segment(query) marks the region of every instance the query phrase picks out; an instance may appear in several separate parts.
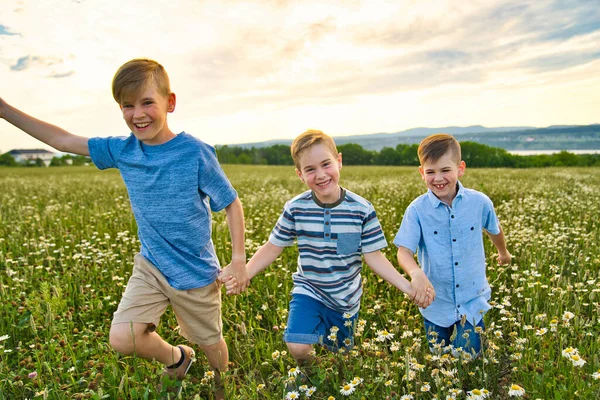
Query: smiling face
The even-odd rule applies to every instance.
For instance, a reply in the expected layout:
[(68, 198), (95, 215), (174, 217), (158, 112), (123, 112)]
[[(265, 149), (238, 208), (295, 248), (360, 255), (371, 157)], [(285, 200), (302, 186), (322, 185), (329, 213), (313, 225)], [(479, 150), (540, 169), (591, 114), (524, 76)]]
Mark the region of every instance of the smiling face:
[(441, 201), (451, 206), (453, 200), (457, 193), (457, 182), (459, 178), (463, 176), (466, 166), (464, 161), (457, 162), (451, 150), (450, 150), (437, 160), (425, 162), (419, 169), (421, 175), (427, 186)]
[(125, 99), (120, 105), (124, 119), (134, 136), (143, 143), (149, 145), (155, 145), (162, 144), (170, 140), (176, 136), (169, 128), (167, 122), (167, 114), (174, 111), (176, 102), (176, 98), (174, 92), (167, 95), (162, 95), (157, 88), (153, 81), (149, 81), (145, 87), (136, 95), (129, 99)]
[(342, 157), (341, 153), (335, 154), (323, 143), (319, 143), (311, 146), (301, 153), (299, 159), (299, 169), (295, 170), (299, 177), (316, 196), (319, 201), (325, 204), (335, 203), (340, 198), (341, 189), (339, 185), (340, 171), (342, 167)]

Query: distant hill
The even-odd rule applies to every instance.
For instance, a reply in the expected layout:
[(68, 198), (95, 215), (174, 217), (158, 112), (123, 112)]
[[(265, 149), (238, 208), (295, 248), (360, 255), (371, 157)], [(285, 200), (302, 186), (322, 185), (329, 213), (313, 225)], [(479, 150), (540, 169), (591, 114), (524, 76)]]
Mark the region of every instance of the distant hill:
[[(413, 144), (418, 143), (426, 136), (436, 133), (447, 133), (453, 135), (460, 141), (471, 141), (508, 150), (573, 150), (600, 149), (600, 123), (591, 125), (557, 125), (544, 128), (528, 127), (502, 127), (488, 128), (478, 125), (465, 127), (415, 128), (393, 133), (377, 133), (371, 134), (335, 137), (336, 144), (356, 143), (369, 150), (380, 150), (385, 147), (395, 148), (398, 144)], [(271, 146), (279, 144), (290, 145), (293, 140), (272, 140), (261, 142), (230, 145), (244, 148), (253, 147), (258, 148)]]

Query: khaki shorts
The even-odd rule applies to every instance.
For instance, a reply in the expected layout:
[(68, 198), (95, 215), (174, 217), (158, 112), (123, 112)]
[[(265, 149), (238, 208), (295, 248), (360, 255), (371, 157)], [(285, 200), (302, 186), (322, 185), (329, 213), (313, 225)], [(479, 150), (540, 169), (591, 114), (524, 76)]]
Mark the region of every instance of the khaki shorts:
[(219, 342), (222, 338), (221, 297), (220, 284), (216, 281), (202, 288), (187, 290), (177, 290), (171, 287), (162, 273), (151, 263), (140, 254), (135, 254), (133, 271), (117, 310), (114, 314), (112, 324), (125, 323), (149, 323), (147, 331), (151, 332), (155, 330), (168, 304), (171, 304), (181, 330), (181, 334), (191, 342), (201, 345), (211, 345)]

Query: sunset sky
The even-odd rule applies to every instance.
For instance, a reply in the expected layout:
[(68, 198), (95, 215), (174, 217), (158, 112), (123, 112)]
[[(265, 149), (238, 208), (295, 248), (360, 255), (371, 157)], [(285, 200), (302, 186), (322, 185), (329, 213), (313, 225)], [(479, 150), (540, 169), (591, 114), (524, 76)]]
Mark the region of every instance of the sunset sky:
[[(0, 2), (0, 96), (15, 107), (76, 134), (90, 137), (129, 135), (109, 88), (117, 67), (134, 57), (154, 58), (167, 68), (178, 105), (168, 124), (175, 133), (184, 130), (213, 145), (242, 143), (294, 137), (310, 127), (336, 136), (400, 131), (408, 128), (480, 125), (489, 127), (600, 123), (600, 0), (438, 1), (311, 1), (89, 0), (13, 0)], [(0, 153), (19, 148), (48, 148), (5, 122), (0, 120)]]

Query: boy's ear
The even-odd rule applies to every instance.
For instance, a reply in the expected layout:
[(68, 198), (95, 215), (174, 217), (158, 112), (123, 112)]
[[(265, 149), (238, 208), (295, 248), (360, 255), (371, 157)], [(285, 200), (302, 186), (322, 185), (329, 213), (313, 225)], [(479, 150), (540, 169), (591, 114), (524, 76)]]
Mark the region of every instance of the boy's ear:
[(419, 172), (421, 176), (422, 179), (425, 180), (424, 170), (422, 166), (419, 166)]
[(304, 183), (305, 182), (303, 176), (302, 178), (302, 174), (296, 167), (295, 171), (300, 180)]
[(167, 111), (170, 113), (174, 112), (176, 104), (176, 97), (175, 93), (170, 93), (168, 99), (168, 104)]
[(458, 166), (458, 175), (459, 177), (463, 176), (464, 173), (466, 168), (466, 163), (462, 159)]
[(339, 169), (341, 169), (342, 165), (342, 154), (340, 151), (337, 156), (337, 160), (339, 165)]

